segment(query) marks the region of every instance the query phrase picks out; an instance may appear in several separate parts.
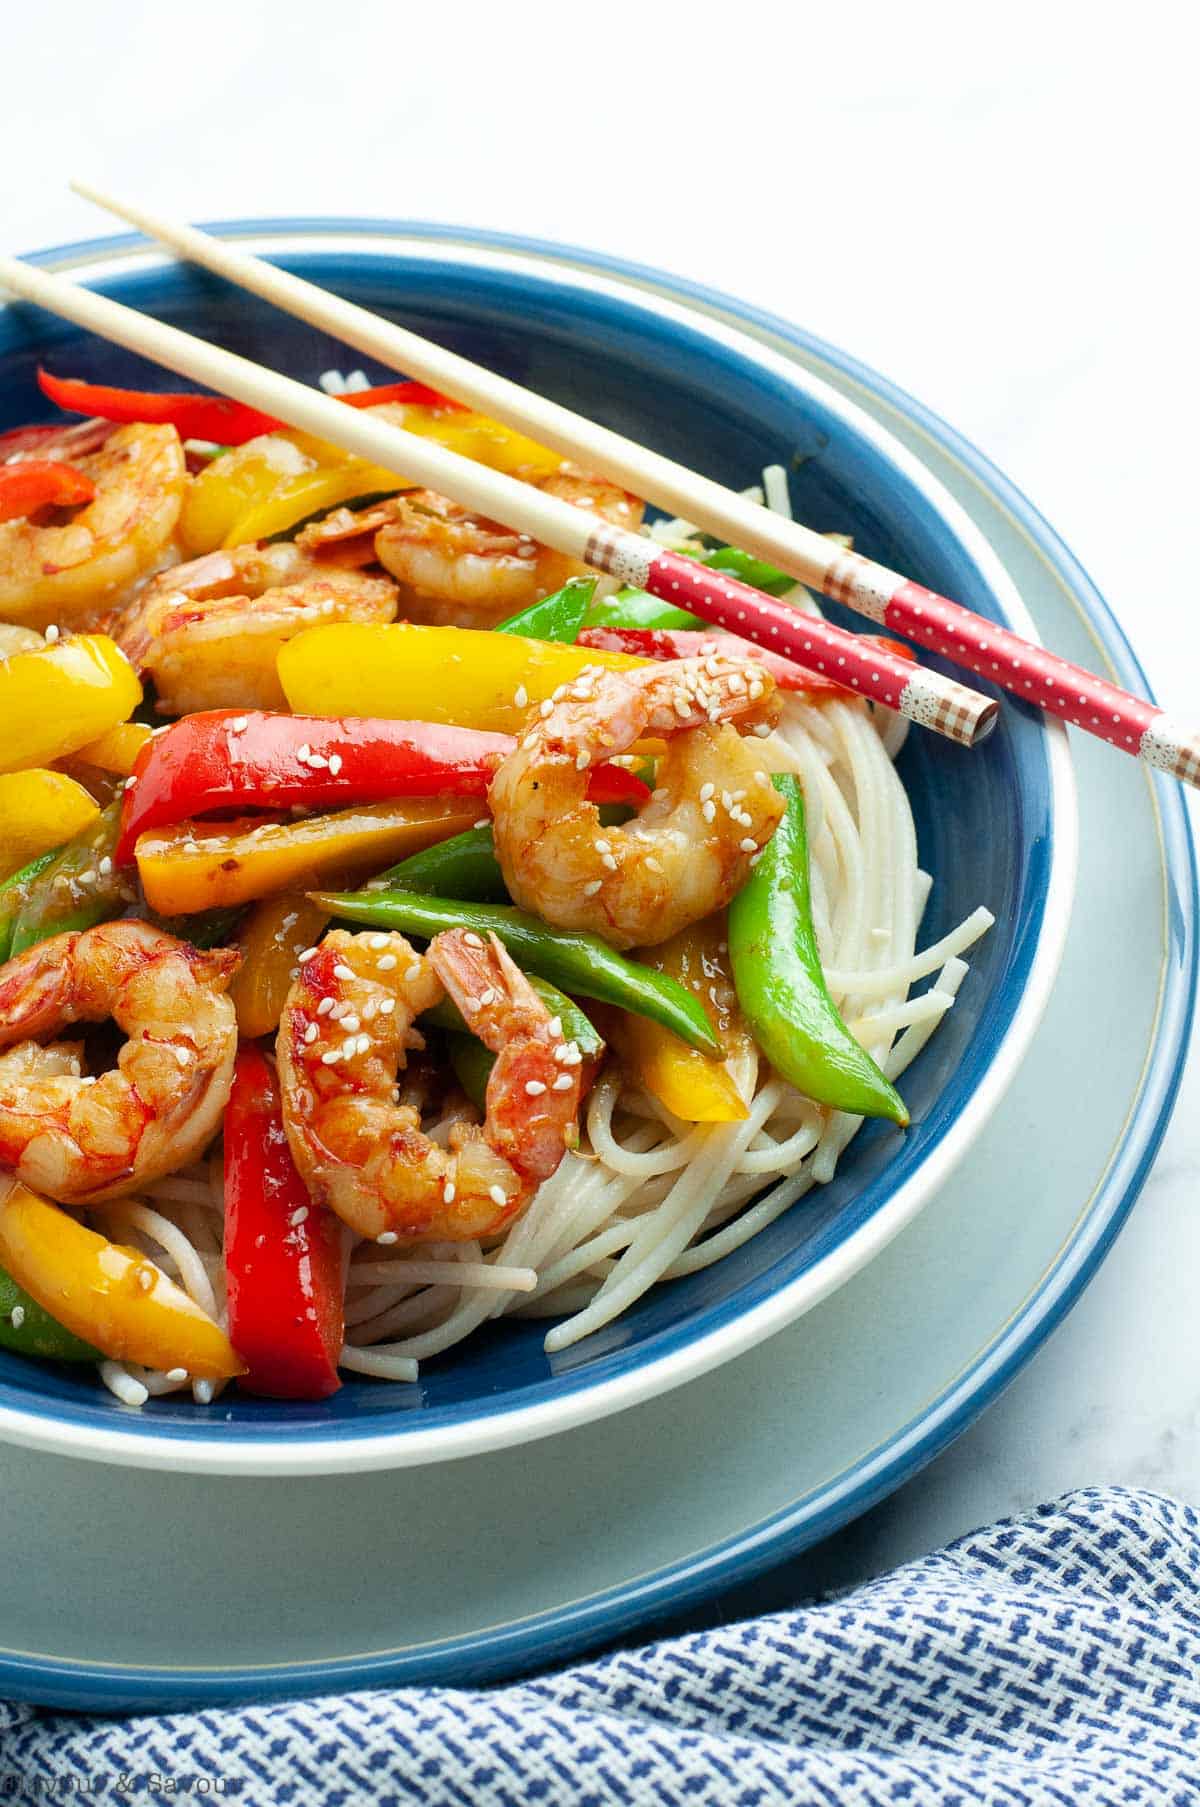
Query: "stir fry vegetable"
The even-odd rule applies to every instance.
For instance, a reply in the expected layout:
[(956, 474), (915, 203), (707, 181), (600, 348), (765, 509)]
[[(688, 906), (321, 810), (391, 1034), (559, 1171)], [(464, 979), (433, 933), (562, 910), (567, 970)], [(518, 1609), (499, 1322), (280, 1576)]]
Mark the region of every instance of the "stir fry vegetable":
[(0, 1269), (0, 1346), (19, 1354), (71, 1362), (94, 1362), (101, 1359), (100, 1351), (65, 1328), (7, 1273)]
[(277, 1027), (301, 951), (316, 943), (328, 922), (328, 913), (313, 905), (302, 891), (284, 891), (253, 904), (238, 929), (237, 942), (243, 962), (232, 980), (229, 993), (236, 1011), (241, 1036), (251, 1040), (272, 1033)]
[(288, 822), (243, 819), (221, 824), (196, 822), (144, 832), (138, 839), (135, 860), (149, 907), (166, 916), (249, 902), (333, 873), (363, 872), (464, 830), (475, 818), (478, 802), (436, 798), (412, 798)]
[(258, 1048), (243, 1047), (238, 1055), (224, 1127), (225, 1253), (231, 1338), (247, 1367), (240, 1383), (249, 1391), (277, 1398), (320, 1399), (339, 1388), (338, 1367), (343, 1338), (341, 1225), (331, 1212), (313, 1202), (293, 1160), (283, 1126), (278, 1078)]
[(96, 803), (86, 790), (71, 778), (57, 771), (34, 768), (0, 775), (0, 874), (8, 875), (90, 825), (99, 813)]
[(425, 893), (435, 896), (484, 902), (506, 902), (510, 900), (495, 853), (491, 826), (476, 826), (410, 857), (386, 870), (372, 883), (371, 890), (402, 890)]
[(596, 578), (572, 578), (559, 590), (499, 624), (493, 631), (527, 638), (571, 644), (577, 640), (590, 602), (596, 587)]
[(29, 459), (11, 465), (0, 465), (0, 522), (32, 515), (46, 507), (70, 507), (85, 504), (94, 498), (95, 486), (89, 477), (67, 464), (54, 461)]
[(33, 881), (55, 860), (59, 849), (52, 849), (36, 857), (25, 866), (0, 882), (0, 963), (8, 959), (11, 950), (14, 925), (20, 914)]
[(195, 438), (235, 446), (280, 424), (272, 418), (237, 401), (205, 394), (138, 391), (90, 383), (80, 379), (58, 377), (40, 368), (37, 381), (45, 396), (66, 411), (119, 423), (150, 423), (174, 425), (181, 438)]
[(368, 926), (431, 938), (445, 929), (462, 926), (484, 937), (494, 932), (518, 964), (564, 990), (651, 1017), (692, 1046), (715, 1056), (723, 1050), (699, 1001), (669, 976), (628, 960), (594, 934), (552, 929), (538, 918), (517, 908), (464, 902), (393, 890), (384, 892), (312, 893), (313, 901), (332, 915)]
[(725, 1057), (721, 1062), (711, 1060), (647, 1017), (625, 1015), (615, 1020), (611, 1031), (614, 1042), (638, 1082), (676, 1116), (689, 1123), (743, 1121), (749, 1114), (730, 1063), (745, 1052), (751, 1040), (738, 1010), (728, 966), (725, 918), (719, 915), (692, 925), (658, 947), (642, 951), (637, 958), (695, 993), (715, 1031)]
[(144, 1255), (106, 1239), (15, 1180), (0, 1181), (0, 1265), (68, 1332), (91, 1343), (106, 1356), (162, 1370), (184, 1369), (191, 1378), (228, 1379), (244, 1372), (244, 1366), (220, 1327)]
[(0, 771), (12, 771), (31, 766), (45, 765), (73, 753), (115, 725), (124, 722), (142, 699), (141, 687), (131, 665), (113, 641), (103, 634), (84, 634), (18, 654), (0, 663), (0, 722), (4, 723), (0, 746)]
[(881, 1117), (905, 1127), (910, 1117), (898, 1093), (842, 1021), (824, 979), (811, 912), (809, 863), (803, 794), (798, 780), (790, 774), (777, 776), (773, 782), (788, 804), (784, 816), (746, 887), (734, 900), (729, 913), (729, 953), (739, 1001), (758, 1043), (778, 1073), (816, 1102), (856, 1116)]
[(14, 957), (39, 942), (59, 933), (87, 928), (118, 915), (128, 902), (122, 878), (116, 869), (113, 857), (119, 821), (120, 804), (118, 799), (99, 812), (82, 831), (35, 870), (24, 877), (13, 898), (5, 958)]
[[(362, 717), (330, 718), (228, 710), (191, 714), (153, 737), (139, 752), (126, 794), (117, 862), (129, 863), (142, 832), (215, 811), (251, 807), (322, 809), (406, 797), (459, 796), (484, 797), (497, 765), (513, 747), (512, 737), (420, 721), (406, 722)], [(593, 778), (593, 798), (603, 802), (644, 800), (647, 787), (621, 766), (598, 767)]]
[(548, 700), (560, 685), (573, 683), (588, 664), (624, 670), (645, 662), (620, 653), (596, 652), (513, 635), (500, 636), (450, 627), (429, 627), (400, 623), (382, 626), (342, 624), (313, 628), (294, 637), (280, 652), (277, 670), (291, 709), (302, 713), (335, 714), (353, 710), (394, 719), (418, 719), (513, 735), (524, 727), (530, 707)]

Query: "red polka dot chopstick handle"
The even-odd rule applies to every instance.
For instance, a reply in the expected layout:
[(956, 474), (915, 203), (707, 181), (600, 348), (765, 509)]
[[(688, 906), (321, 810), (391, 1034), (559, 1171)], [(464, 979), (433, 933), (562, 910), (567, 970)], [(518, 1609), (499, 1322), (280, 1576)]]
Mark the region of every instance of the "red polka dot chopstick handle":
[(898, 657), (872, 639), (844, 631), (817, 616), (808, 615), (698, 561), (663, 549), (647, 538), (617, 529), (599, 528), (590, 536), (584, 553), (585, 561), (629, 584), (693, 612), (705, 620), (774, 651), (966, 746), (974, 745), (991, 733), (998, 717), (999, 703), (941, 674)]
[(1164, 711), (1043, 648), (857, 554), (843, 551), (833, 559), (817, 584), (822, 593), (980, 675), (1064, 721), (1193, 786), (1200, 785), (1200, 731), (1174, 719)]

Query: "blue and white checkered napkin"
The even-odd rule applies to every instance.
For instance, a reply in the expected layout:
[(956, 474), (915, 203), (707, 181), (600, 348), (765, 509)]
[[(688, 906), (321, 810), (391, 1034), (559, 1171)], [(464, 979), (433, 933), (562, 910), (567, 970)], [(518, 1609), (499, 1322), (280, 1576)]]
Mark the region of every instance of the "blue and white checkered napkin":
[(0, 1751), (6, 1793), (58, 1798), (89, 1779), (94, 1796), (144, 1793), (177, 1777), (180, 1793), (217, 1793), (244, 1803), (452, 1804), (456, 1807), (603, 1807), (645, 1802), (657, 1807), (875, 1806), (1024, 1807), (1200, 1803), (1200, 1518), (1190, 1509), (1149, 1493), (1086, 1489), (1031, 1514), (984, 1530), (836, 1601), (624, 1652), (545, 1678), (489, 1691), (383, 1690), (274, 1705), (125, 1720), (82, 1719), (9, 1706)]

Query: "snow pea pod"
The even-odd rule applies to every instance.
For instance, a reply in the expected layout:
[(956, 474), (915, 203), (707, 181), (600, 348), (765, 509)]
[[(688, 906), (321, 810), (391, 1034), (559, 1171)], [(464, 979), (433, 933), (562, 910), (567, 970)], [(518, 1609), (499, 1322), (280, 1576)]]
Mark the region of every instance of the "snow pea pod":
[(23, 907), (32, 881), (57, 858), (62, 849), (56, 848), (40, 854), (0, 883), (0, 962), (8, 959), (12, 950), (13, 929)]
[(508, 892), (494, 852), (491, 826), (473, 828), (427, 848), (389, 868), (373, 881), (370, 891), (396, 889), (419, 892), (441, 897), (487, 902), (508, 902)]
[(521, 637), (573, 644), (583, 624), (586, 611), (595, 591), (597, 579), (589, 577), (570, 578), (561, 589), (542, 599), (497, 625), (492, 631)]
[(567, 992), (606, 1002), (662, 1023), (689, 1044), (717, 1057), (722, 1048), (699, 1001), (668, 975), (626, 959), (598, 937), (578, 931), (553, 929), (535, 916), (511, 906), (481, 904), (393, 890), (350, 893), (310, 892), (312, 900), (332, 915), (353, 922), (430, 939), (445, 929), (462, 926), (484, 936), (495, 932), (518, 964)]
[(796, 777), (778, 774), (773, 781), (788, 807), (746, 885), (730, 906), (728, 935), (730, 960), (739, 1002), (756, 1040), (778, 1074), (816, 1102), (856, 1116), (884, 1118), (905, 1127), (910, 1117), (901, 1097), (859, 1042), (850, 1034), (831, 997), (822, 972), (811, 910), (809, 861), (803, 793)]

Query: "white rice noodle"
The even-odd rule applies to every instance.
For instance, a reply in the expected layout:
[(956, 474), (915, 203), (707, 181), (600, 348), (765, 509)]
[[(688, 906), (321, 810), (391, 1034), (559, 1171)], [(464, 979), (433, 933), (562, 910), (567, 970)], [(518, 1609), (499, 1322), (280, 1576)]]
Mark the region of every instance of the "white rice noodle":
[[(566, 1157), (519, 1218), (490, 1245), (437, 1243), (385, 1253), (375, 1244), (357, 1244), (347, 1274), (345, 1370), (413, 1384), (422, 1362), (445, 1354), (490, 1319), (508, 1314), (553, 1319), (544, 1342), (549, 1355), (564, 1352), (616, 1320), (653, 1286), (711, 1266), (765, 1230), (812, 1188), (830, 1180), (861, 1119), (821, 1108), (778, 1077), (753, 1052), (733, 1075), (750, 1111), (741, 1123), (697, 1125), (679, 1121), (608, 1064), (588, 1099), (580, 1149)], [(968, 969), (962, 956), (993, 922), (983, 907), (922, 951), (915, 946), (931, 883), (918, 864), (911, 810), (888, 753), (897, 740), (893, 721), (856, 698), (811, 704), (792, 694), (775, 733), (758, 744), (767, 768), (799, 775), (807, 806), (814, 920), (830, 991), (859, 1039), (893, 1080), (919, 1053), (949, 1010)], [(145, 1189), (145, 1201), (122, 1201), (110, 1211), (203, 1307), (224, 1321), (220, 1157)], [(101, 1377), (126, 1404), (190, 1384), (197, 1399), (214, 1396), (213, 1383), (183, 1383), (121, 1363), (104, 1362)], [(688, 523), (661, 523), (656, 538), (679, 537)], [(768, 500), (780, 501), (776, 478), (764, 474)], [(917, 998), (909, 990), (932, 974), (935, 981)], [(799, 585), (796, 606), (817, 607)], [(453, 1117), (435, 1127), (443, 1140)]]

